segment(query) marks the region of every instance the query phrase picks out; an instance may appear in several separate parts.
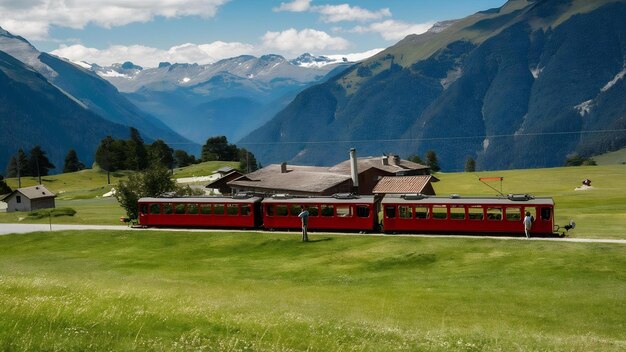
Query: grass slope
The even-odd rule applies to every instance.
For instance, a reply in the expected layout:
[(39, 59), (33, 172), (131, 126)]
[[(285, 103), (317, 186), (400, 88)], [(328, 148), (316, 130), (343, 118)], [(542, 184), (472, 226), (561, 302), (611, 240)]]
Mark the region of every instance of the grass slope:
[(312, 235), (313, 243), (299, 243), (297, 235), (241, 233), (190, 233), (89, 231), (0, 236), (0, 350), (50, 350), (261, 351), (620, 351), (626, 349), (626, 275), (626, 246), (511, 240), (434, 239), (387, 237)]
[(592, 157), (593, 159), (599, 165), (626, 164), (626, 148), (615, 151)]

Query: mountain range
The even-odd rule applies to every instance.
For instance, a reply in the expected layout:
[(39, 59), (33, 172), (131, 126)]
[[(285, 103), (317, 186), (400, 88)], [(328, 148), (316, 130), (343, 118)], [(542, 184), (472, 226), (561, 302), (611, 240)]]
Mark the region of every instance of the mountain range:
[(398, 153), (406, 157), (413, 154), (422, 155), (429, 150), (437, 152), (442, 170), (462, 170), (467, 157), (475, 158), (479, 169), (503, 169), (560, 166), (571, 153), (590, 156), (626, 146), (626, 0), (510, 0), (500, 8), (490, 9), (459, 20), (442, 23), (422, 35), (411, 35), (371, 58), (352, 66), (333, 78), (304, 90), (270, 121), (241, 140), (239, 144), (253, 151), (262, 163), (285, 161), (302, 164), (331, 165), (345, 159), (350, 147), (356, 147), (361, 155), (380, 155), (384, 153)]
[(247, 55), (226, 59), (208, 65), (170, 63), (164, 62), (155, 68), (143, 68), (130, 62), (103, 67), (93, 64), (79, 63), (110, 82), (132, 102), (143, 110), (157, 117), (176, 132), (198, 143), (204, 143), (209, 136), (225, 135), (231, 141), (238, 140), (256, 128), (261, 126), (289, 103), (298, 93), (312, 84), (319, 83), (348, 67), (351, 63), (346, 59), (313, 56), (308, 53), (290, 61), (279, 55), (266, 55), (259, 57)]
[(141, 110), (118, 92), (115, 87), (92, 72), (67, 61), (37, 50), (24, 38), (12, 34), (0, 28), (1, 80), (4, 87), (0, 94), (2, 101), (0, 120), (3, 126), (0, 132), (0, 167), (4, 167), (11, 156), (16, 153), (19, 147), (27, 151), (38, 143), (57, 167), (62, 167), (64, 157), (70, 148), (75, 148), (83, 162), (90, 165), (96, 148), (100, 140), (107, 135), (123, 138), (128, 136), (129, 126), (136, 127), (147, 141), (162, 139), (178, 148), (196, 151), (199, 147), (170, 129), (158, 119)]

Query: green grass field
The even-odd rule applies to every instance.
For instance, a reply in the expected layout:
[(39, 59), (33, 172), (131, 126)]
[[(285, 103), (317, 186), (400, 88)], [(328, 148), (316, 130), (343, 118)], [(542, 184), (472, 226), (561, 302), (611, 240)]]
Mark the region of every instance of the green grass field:
[(84, 231), (0, 236), (0, 350), (93, 351), (559, 351), (624, 351), (626, 342), (626, 246), (516, 240), (311, 235), (313, 242), (301, 243), (297, 234), (247, 233), (202, 233), (133, 231)]

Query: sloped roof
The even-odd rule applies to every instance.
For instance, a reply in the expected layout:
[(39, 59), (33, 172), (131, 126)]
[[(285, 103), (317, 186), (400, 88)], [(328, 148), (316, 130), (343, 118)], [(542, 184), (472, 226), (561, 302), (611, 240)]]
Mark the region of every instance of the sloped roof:
[(30, 199), (36, 199), (56, 197), (57, 196), (42, 185), (35, 186), (20, 188), (7, 195), (0, 199), (3, 200), (7, 199), (18, 192), (22, 194), (26, 197)]
[(328, 189), (351, 179), (350, 175), (345, 175), (329, 172), (327, 167), (303, 166), (299, 166), (291, 165), (287, 166), (287, 172), (281, 173), (281, 165), (273, 164), (251, 173), (233, 181), (227, 183), (231, 186), (237, 186), (289, 191), (318, 192), (322, 192)]
[(438, 182), (439, 180), (435, 177), (431, 175), (422, 175), (420, 176), (391, 176), (393, 177), (386, 176), (381, 179), (373, 189), (373, 194), (406, 194), (421, 193), (428, 184), (432, 182)]
[[(357, 167), (359, 172), (361, 172), (371, 168), (375, 168), (386, 171), (393, 174), (404, 171), (411, 170), (424, 170), (429, 169), (429, 167), (406, 160), (389, 156), (387, 159), (387, 166), (383, 161), (386, 157), (361, 157), (357, 158)], [(328, 169), (328, 171), (346, 174), (350, 174), (351, 170), (351, 164), (349, 159)]]

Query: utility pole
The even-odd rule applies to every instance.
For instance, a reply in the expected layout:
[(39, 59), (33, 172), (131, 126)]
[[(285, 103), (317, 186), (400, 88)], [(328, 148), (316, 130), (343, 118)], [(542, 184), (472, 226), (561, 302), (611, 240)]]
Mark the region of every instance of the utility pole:
[(20, 173), (21, 166), (20, 164), (19, 151), (16, 158), (17, 168), (17, 172), (18, 184), (18, 188), (21, 188), (21, 171)]

